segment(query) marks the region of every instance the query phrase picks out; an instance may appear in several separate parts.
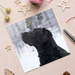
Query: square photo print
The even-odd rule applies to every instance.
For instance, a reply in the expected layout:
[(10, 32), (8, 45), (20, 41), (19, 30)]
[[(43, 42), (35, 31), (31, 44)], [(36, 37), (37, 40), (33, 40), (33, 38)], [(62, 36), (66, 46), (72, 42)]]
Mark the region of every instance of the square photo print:
[(28, 18), (16, 23), (6, 27), (10, 37), (14, 46), (15, 50), (17, 54), (22, 67), (25, 73), (26, 72), (27, 72), (39, 67), (47, 64), (61, 58), (66, 56), (70, 54), (69, 50), (67, 46), (63, 36), (61, 32), (60, 28), (58, 24), (52, 9), (50, 9), (45, 11), (41, 13), (40, 13)]

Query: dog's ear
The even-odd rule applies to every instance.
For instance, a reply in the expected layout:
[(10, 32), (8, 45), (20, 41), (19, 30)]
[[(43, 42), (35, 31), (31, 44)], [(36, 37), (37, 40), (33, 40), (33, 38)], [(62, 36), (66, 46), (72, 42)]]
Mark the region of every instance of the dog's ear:
[(44, 28), (43, 27), (43, 31), (42, 42), (44, 42), (48, 41), (48, 39), (52, 37), (52, 33), (48, 30)]

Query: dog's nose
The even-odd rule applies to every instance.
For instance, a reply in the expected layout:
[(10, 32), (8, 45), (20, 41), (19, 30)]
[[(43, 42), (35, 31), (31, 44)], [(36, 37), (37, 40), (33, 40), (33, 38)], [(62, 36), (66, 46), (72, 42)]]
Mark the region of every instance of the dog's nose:
[(21, 34), (23, 35), (28, 34), (26, 33), (28, 32), (24, 32), (24, 33)]
[(25, 35), (25, 33), (21, 33), (22, 39)]
[(24, 33), (21, 33), (21, 35), (24, 35)]

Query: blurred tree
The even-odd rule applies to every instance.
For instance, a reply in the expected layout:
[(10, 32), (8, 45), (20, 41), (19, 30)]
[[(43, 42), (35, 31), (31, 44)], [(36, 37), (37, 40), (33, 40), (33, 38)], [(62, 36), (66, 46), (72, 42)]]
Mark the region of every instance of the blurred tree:
[(32, 17), (28, 18), (26, 20), (27, 27), (31, 29), (29, 30), (33, 30), (32, 19)]

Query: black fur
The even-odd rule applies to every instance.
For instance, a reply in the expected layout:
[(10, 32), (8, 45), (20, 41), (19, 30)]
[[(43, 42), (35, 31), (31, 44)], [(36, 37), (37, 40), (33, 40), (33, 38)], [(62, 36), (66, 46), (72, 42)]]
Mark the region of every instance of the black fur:
[(40, 62), (41, 63), (40, 66), (44, 65), (55, 60), (63, 57), (67, 55), (69, 55), (69, 53), (65, 51), (65, 50), (58, 46), (52, 37), (52, 33), (48, 30), (44, 28), (37, 28), (33, 30), (34, 31), (22, 33), (22, 37), (23, 41), (31, 46), (35, 46), (36, 47), (39, 54)]

